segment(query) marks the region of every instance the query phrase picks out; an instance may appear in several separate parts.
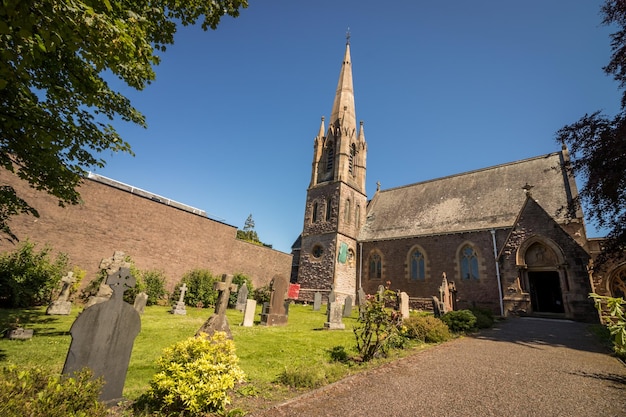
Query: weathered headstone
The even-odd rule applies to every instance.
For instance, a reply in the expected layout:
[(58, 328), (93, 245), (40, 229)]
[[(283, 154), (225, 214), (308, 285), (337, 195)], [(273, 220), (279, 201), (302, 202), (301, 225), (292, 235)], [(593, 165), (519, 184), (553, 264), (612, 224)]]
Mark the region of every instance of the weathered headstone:
[(434, 316), (438, 318), (442, 316), (442, 308), (441, 304), (436, 296), (432, 296), (432, 304)]
[(345, 325), (342, 321), (342, 307), (340, 303), (333, 301), (328, 304), (327, 318), (327, 322), (324, 323), (324, 328), (331, 330), (336, 330), (345, 329)]
[(246, 307), (247, 300), (249, 292), (248, 287), (247, 289), (247, 284), (244, 282), (238, 292), (237, 297), (236, 306), (236, 310), (240, 311), (244, 311)]
[(110, 299), (87, 308), (77, 317), (70, 330), (72, 341), (64, 365), (63, 374), (69, 375), (86, 367), (91, 369), (95, 377), (103, 377), (104, 384), (100, 397), (101, 401), (110, 402), (121, 398), (131, 353), (135, 338), (141, 329), (141, 321), (138, 313), (131, 305), (123, 301), (123, 294), (126, 288), (132, 288), (135, 284), (135, 279), (130, 273), (129, 268), (120, 268), (117, 272), (109, 275), (106, 282), (112, 289), (112, 295)]
[[(111, 274), (115, 274), (121, 268), (130, 268), (130, 263), (125, 260), (125, 253), (121, 251), (115, 251), (112, 257), (102, 259), (99, 267), (101, 272), (107, 277)], [(112, 292), (111, 287), (106, 282), (106, 277), (100, 284), (97, 294), (89, 299), (85, 307), (86, 308), (90, 307), (93, 305), (106, 301), (111, 298)]]
[(256, 307), (256, 300), (251, 299), (247, 299), (249, 300), (246, 300), (246, 306), (244, 312), (243, 326), (246, 327), (252, 327), (254, 323), (254, 319)]
[(350, 317), (352, 313), (352, 305), (353, 303), (352, 298), (351, 296), (347, 296), (344, 302), (343, 313), (343, 317)]
[(139, 292), (141, 293), (138, 293), (134, 301), (134, 305), (133, 306), (135, 309), (140, 315), (143, 314), (147, 303), (148, 298), (148, 294), (144, 292)]
[(384, 286), (379, 284), (377, 292), (378, 298), (380, 300), (382, 300), (384, 296), (384, 294), (386, 290)]
[(261, 315), (261, 324), (271, 326), (286, 325), (288, 319), (285, 304), (285, 296), (287, 292), (289, 283), (288, 279), (284, 276), (280, 275), (276, 275), (270, 282), (270, 288), (271, 292), (270, 301), (267, 309)]
[(332, 285), (331, 290), (328, 295), (327, 308), (327, 314), (329, 313), (330, 309), (330, 305), (331, 303), (336, 301), (336, 295), (334, 289), (334, 285), (333, 287)]
[(359, 310), (359, 318), (362, 319), (364, 318), (365, 311), (367, 307), (367, 296), (364, 291), (362, 287), (361, 286), (357, 292), (357, 302)]
[(399, 309), (402, 319), (405, 319), (409, 317), (409, 297), (407, 293), (405, 292), (400, 292), (399, 296), (400, 304)]
[(218, 291), (218, 297), (216, 303), (215, 310), (211, 317), (203, 324), (197, 332), (196, 335), (200, 335), (200, 333), (204, 333), (211, 337), (216, 331), (225, 332), (229, 338), (232, 339), (232, 335), (226, 315), (230, 294), (232, 292), (237, 291), (237, 285), (232, 283), (233, 275), (225, 274), (222, 277), (222, 281), (214, 283), (214, 289)]
[(321, 307), (322, 299), (322, 295), (320, 292), (316, 292), (314, 295), (313, 311), (319, 311)]
[(445, 272), (443, 272), (442, 277), (442, 283), (439, 288), (440, 300), (441, 305), (443, 314), (454, 310), (456, 288), (454, 283), (452, 282), (449, 283)]
[(172, 310), (170, 310), (171, 313), (177, 315), (186, 315), (186, 308), (184, 300), (184, 298), (187, 288), (186, 283), (182, 283), (184, 284), (180, 287), (180, 293), (178, 302), (173, 306)]
[(61, 280), (62, 284), (62, 288), (58, 299), (50, 303), (46, 311), (46, 315), (70, 315), (72, 303), (68, 299), (71, 285), (75, 282), (75, 278), (73, 276), (73, 272), (69, 271)]
[(32, 329), (25, 329), (21, 327), (11, 329), (6, 332), (5, 337), (12, 340), (27, 340), (32, 338), (33, 336), (34, 330)]

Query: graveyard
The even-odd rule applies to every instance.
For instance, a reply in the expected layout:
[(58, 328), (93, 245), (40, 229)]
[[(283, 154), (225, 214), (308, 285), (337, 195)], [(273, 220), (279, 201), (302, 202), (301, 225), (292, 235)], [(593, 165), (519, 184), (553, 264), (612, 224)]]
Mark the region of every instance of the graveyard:
[[(246, 375), (246, 382), (232, 393), (232, 407), (250, 412), (256, 409), (261, 409), (299, 394), (314, 387), (294, 388), (279, 382), (282, 373), (290, 371), (302, 374), (303, 379), (311, 377), (306, 373), (314, 373), (318, 379), (315, 385), (331, 383), (352, 373), (368, 369), (409, 354), (427, 346), (417, 343), (409, 349), (391, 351), (387, 358), (380, 358), (364, 364), (345, 364), (331, 361), (330, 353), (335, 346), (342, 346), (350, 353), (355, 343), (353, 328), (358, 321), (358, 310), (353, 309), (350, 316), (341, 318), (346, 328), (341, 330), (327, 330), (324, 325), (328, 321), (325, 304), (315, 312), (312, 305), (292, 304), (289, 308), (289, 319), (287, 325), (269, 326), (260, 324), (262, 305), (256, 305), (254, 325), (250, 327), (241, 326), (244, 316), (242, 311), (235, 309), (227, 309), (225, 315), (229, 323), (241, 367)], [(124, 399), (134, 400), (145, 392), (156, 369), (155, 361), (166, 347), (195, 335), (198, 330), (213, 313), (214, 308), (199, 308), (187, 306), (185, 315), (171, 314), (172, 306), (147, 306), (141, 316), (141, 330), (135, 339), (123, 392)], [(53, 316), (45, 315), (46, 307), (30, 309), (0, 309), (0, 324), (3, 329), (18, 318), (21, 326), (33, 330), (33, 338), (26, 340), (0, 339), (0, 364), (5, 365), (11, 363), (21, 367), (42, 366), (60, 374), (71, 342), (70, 329), (82, 308), (74, 306), (70, 314)]]

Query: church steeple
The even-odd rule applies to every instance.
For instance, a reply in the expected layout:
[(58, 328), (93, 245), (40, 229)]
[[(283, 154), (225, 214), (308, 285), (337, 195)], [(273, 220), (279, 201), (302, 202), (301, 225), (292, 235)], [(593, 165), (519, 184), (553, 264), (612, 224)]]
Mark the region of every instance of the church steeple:
[(330, 125), (341, 129), (341, 133), (350, 135), (356, 133), (356, 121), (353, 82), (349, 38), (348, 38), (335, 96), (330, 118)]

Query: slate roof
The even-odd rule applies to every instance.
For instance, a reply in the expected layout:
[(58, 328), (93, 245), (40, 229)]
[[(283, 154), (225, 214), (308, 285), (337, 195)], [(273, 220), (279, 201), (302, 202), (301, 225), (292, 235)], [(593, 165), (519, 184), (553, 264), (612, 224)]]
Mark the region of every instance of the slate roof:
[(378, 191), (368, 206), (366, 221), (359, 234), (359, 241), (369, 241), (452, 233), (512, 227), (527, 197), (523, 188), (527, 184), (534, 186), (531, 190), (532, 196), (548, 213), (552, 214), (559, 223), (565, 221), (565, 213), (556, 215), (557, 211), (568, 202), (569, 184), (560, 168), (563, 156), (560, 151), (546, 155), (419, 183), (386, 190)]

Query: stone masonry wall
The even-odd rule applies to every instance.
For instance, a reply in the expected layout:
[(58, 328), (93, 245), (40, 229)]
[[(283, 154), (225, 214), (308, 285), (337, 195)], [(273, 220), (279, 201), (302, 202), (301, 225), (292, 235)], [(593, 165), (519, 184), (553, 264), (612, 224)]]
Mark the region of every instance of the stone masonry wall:
[[(255, 287), (267, 284), (276, 273), (289, 276), (292, 255), (237, 240), (235, 227), (91, 180), (85, 180), (80, 190), (83, 202), (77, 206), (59, 207), (56, 199), (42, 192), (35, 191), (8, 171), (0, 171), (0, 183), (12, 185), (23, 198), (39, 211), (40, 218), (22, 215), (9, 222), (13, 232), (22, 240), (28, 239), (39, 245), (49, 244), (55, 251), (68, 253), (71, 263), (87, 271), (86, 283), (95, 277), (101, 259), (111, 257), (115, 251), (122, 251), (131, 257), (140, 270), (155, 269), (161, 270), (166, 274), (168, 290), (172, 290), (185, 272), (197, 268), (205, 268), (216, 274), (241, 272), (250, 276)], [(16, 246), (3, 239), (0, 243), (0, 251), (12, 251)]]

